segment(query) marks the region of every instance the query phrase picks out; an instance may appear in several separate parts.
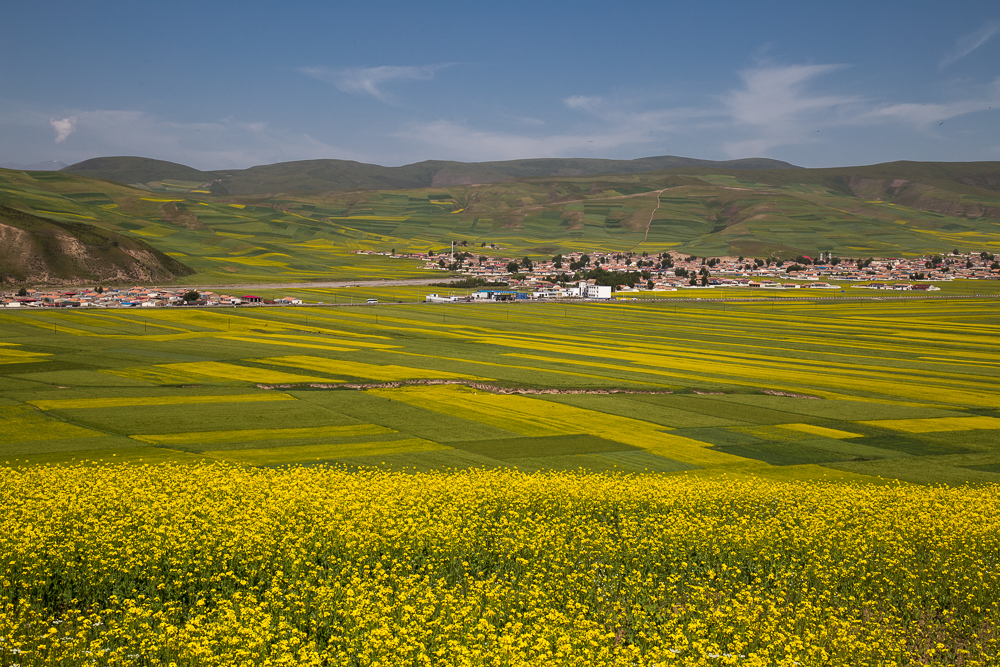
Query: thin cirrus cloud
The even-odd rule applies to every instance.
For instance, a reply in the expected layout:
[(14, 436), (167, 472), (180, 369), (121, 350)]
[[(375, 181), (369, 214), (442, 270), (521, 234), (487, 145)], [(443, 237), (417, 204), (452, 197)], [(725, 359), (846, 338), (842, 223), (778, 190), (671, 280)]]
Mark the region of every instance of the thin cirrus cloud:
[[(644, 111), (626, 111), (615, 101), (596, 96), (574, 96), (563, 100), (565, 107), (583, 112), (589, 121), (566, 131), (550, 133), (508, 132), (476, 128), (468, 124), (446, 120), (427, 122), (412, 122), (394, 136), (408, 141), (432, 147), (436, 154), (450, 158), (475, 161), (577, 156), (607, 153), (623, 147), (649, 145), (681, 130), (684, 122), (705, 115), (700, 109), (678, 108)], [(542, 122), (535, 127), (548, 125)]]
[(382, 85), (395, 81), (424, 81), (433, 79), (438, 71), (451, 66), (451, 63), (414, 66), (383, 66), (363, 68), (359, 67), (349, 68), (303, 67), (298, 70), (307, 75), (334, 85), (343, 92), (367, 94), (383, 102), (392, 103), (396, 101), (395, 97), (383, 89)]
[(863, 99), (855, 95), (819, 94), (812, 92), (810, 85), (815, 79), (845, 69), (843, 64), (764, 66), (741, 71), (742, 88), (731, 90), (720, 98), (722, 105), (723, 127), (731, 134), (743, 135), (739, 138), (724, 142), (722, 149), (731, 158), (763, 155), (774, 147), (815, 141), (811, 134), (820, 128), (845, 122), (863, 103)]
[(579, 114), (577, 123), (547, 134), (528, 130), (504, 132), (448, 120), (410, 123), (394, 136), (421, 145), (432, 147), (442, 158), (479, 160), (586, 155), (601, 152), (605, 154), (626, 147), (645, 146), (645, 152), (674, 151), (676, 146), (700, 145), (732, 158), (770, 155), (776, 148), (817, 144), (827, 141), (825, 130), (845, 130), (899, 123), (928, 134), (944, 120), (1000, 106), (1000, 80), (957, 99), (934, 102), (902, 102), (880, 100), (852, 93), (824, 91), (823, 79), (848, 68), (841, 64), (813, 64), (809, 65), (764, 65), (739, 71), (740, 84), (703, 106), (658, 108), (636, 111), (630, 101), (591, 95), (575, 95), (562, 100), (565, 107)]
[(672, 107), (633, 111), (627, 101), (591, 95), (570, 96), (562, 101), (566, 107), (581, 114), (585, 120), (580, 130), (555, 133), (541, 136), (527, 133), (507, 133), (478, 129), (465, 124), (443, 120), (427, 123), (412, 123), (396, 136), (433, 146), (447, 154), (462, 159), (511, 159), (521, 157), (553, 157), (613, 150), (625, 147), (701, 140), (733, 158), (763, 155), (774, 147), (815, 141), (808, 133), (817, 127), (846, 123), (863, 109), (864, 100), (856, 95), (818, 94), (811, 91), (811, 84), (820, 77), (841, 70), (845, 65), (822, 65), (763, 66), (739, 72), (743, 85), (715, 98), (716, 103), (698, 107)]
[(998, 33), (1000, 33), (1000, 22), (994, 21), (986, 24), (976, 31), (962, 36), (957, 40), (954, 49), (939, 63), (939, 69), (943, 69), (956, 62), (964, 58), (985, 44)]

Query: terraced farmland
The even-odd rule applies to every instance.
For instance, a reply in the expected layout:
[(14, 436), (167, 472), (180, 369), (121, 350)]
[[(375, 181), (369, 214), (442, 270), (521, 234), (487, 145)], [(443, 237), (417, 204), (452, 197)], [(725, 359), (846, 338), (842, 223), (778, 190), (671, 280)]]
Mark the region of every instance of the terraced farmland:
[(45, 311), (0, 313), (1, 459), (12, 465), (88, 459), (193, 461), (208, 458), (249, 464), (324, 463), (417, 470), (471, 467), (673, 473), (677, 474), (875, 480), (879, 477), (918, 482), (990, 482), (1000, 480), (1000, 359), (993, 345), (1000, 325), (994, 299), (845, 303), (809, 302), (787, 297), (784, 301), (718, 304), (686, 301), (603, 304), (427, 305), (219, 310), (88, 312)]

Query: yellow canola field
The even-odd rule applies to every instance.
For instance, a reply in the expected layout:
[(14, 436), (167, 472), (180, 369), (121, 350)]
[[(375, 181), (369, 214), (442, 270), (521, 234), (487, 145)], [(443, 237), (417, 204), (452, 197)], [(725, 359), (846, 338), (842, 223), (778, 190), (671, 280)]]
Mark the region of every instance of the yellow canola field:
[(452, 385), (448, 386), (410, 387), (388, 390), (373, 390), (369, 392), (426, 409), (486, 424), (527, 436), (540, 436), (589, 434), (641, 448), (651, 453), (674, 460), (706, 467), (718, 465), (767, 466), (767, 464), (709, 449), (711, 444), (664, 432), (670, 429), (661, 425), (518, 395), (493, 394)]
[(1000, 419), (987, 416), (971, 416), (967, 417), (950, 417), (863, 421), (862, 423), (884, 428), (911, 433), (923, 433), (947, 431), (962, 431), (983, 429), (992, 430), (1000, 429)]
[(456, 379), (479, 380), (486, 379), (470, 375), (437, 370), (432, 370), (392, 365), (381, 365), (308, 356), (284, 356), (258, 359), (253, 360), (260, 363), (289, 366), (301, 369), (337, 375), (357, 377), (381, 381), (389, 381), (415, 379)]
[(209, 444), (319, 437), (340, 438), (379, 435), (395, 433), (392, 429), (372, 424), (349, 425), (291, 428), (258, 429), (193, 432), (166, 434), (134, 435), (129, 437), (152, 444), (164, 445)]
[(24, 363), (41, 361), (51, 356), (49, 353), (40, 353), (14, 349), (10, 349), (7, 347), (0, 347), (0, 364), (5, 364)]
[(217, 667), (263, 665), (433, 665), (437, 667), (745, 666), (750, 667), (994, 666), (1000, 649), (1000, 574), (993, 565), (1000, 548), (1000, 493), (996, 487), (958, 488), (779, 482), (730, 478), (703, 479), (656, 475), (522, 474), (504, 469), (417, 474), (341, 470), (324, 466), (260, 469), (218, 463), (187, 465), (101, 465), (0, 469), (0, 662), (6, 665)]
[(211, 403), (236, 403), (296, 400), (293, 396), (283, 393), (268, 393), (223, 395), (167, 396), (137, 397), (109, 397), (103, 398), (35, 400), (28, 403), (42, 410), (78, 409), (166, 405), (200, 404)]
[[(259, 466), (303, 463), (333, 459), (364, 457), (374, 457), (407, 453), (449, 450), (453, 448), (420, 438), (407, 438), (398, 440), (320, 445), (287, 446), (278, 448), (269, 448), (207, 451), (202, 453), (206, 456), (232, 462)], [(372, 463), (377, 465), (378, 461), (373, 458)]]

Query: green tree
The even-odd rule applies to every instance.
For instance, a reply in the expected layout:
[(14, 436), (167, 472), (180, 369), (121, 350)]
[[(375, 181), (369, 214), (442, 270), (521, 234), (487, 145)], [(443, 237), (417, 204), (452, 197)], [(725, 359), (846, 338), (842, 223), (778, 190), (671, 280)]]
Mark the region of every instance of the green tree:
[(182, 300), (186, 302), (192, 302), (200, 300), (201, 296), (199, 292), (195, 290), (191, 290), (182, 295)]
[(508, 273), (515, 274), (518, 272), (519, 266), (517, 262), (511, 261), (506, 266), (506, 270)]
[(27, 291), (25, 287), (21, 287), (17, 293), (18, 298), (19, 297), (26, 297), (27, 295)]
[(532, 270), (533, 266), (532, 262), (528, 256), (524, 256), (519, 265), (527, 270)]

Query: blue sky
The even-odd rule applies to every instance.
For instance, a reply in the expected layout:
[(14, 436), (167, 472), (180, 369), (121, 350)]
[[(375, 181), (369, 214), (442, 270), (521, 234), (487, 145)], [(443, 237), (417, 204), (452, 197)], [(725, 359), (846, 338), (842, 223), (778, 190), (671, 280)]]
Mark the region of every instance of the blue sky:
[(896, 160), (1000, 160), (1000, 4), (989, 2), (617, 2), (252, 2), (85, 3), (37, 0), (6, 5), (0, 53), (0, 163), (73, 162), (104, 155), (138, 155), (179, 162), (204, 169), (242, 167), (296, 159), (341, 158), (394, 166), (432, 158), (477, 161), (538, 157), (606, 157), (623, 159), (667, 154), (710, 159), (767, 156), (810, 167), (868, 164)]

